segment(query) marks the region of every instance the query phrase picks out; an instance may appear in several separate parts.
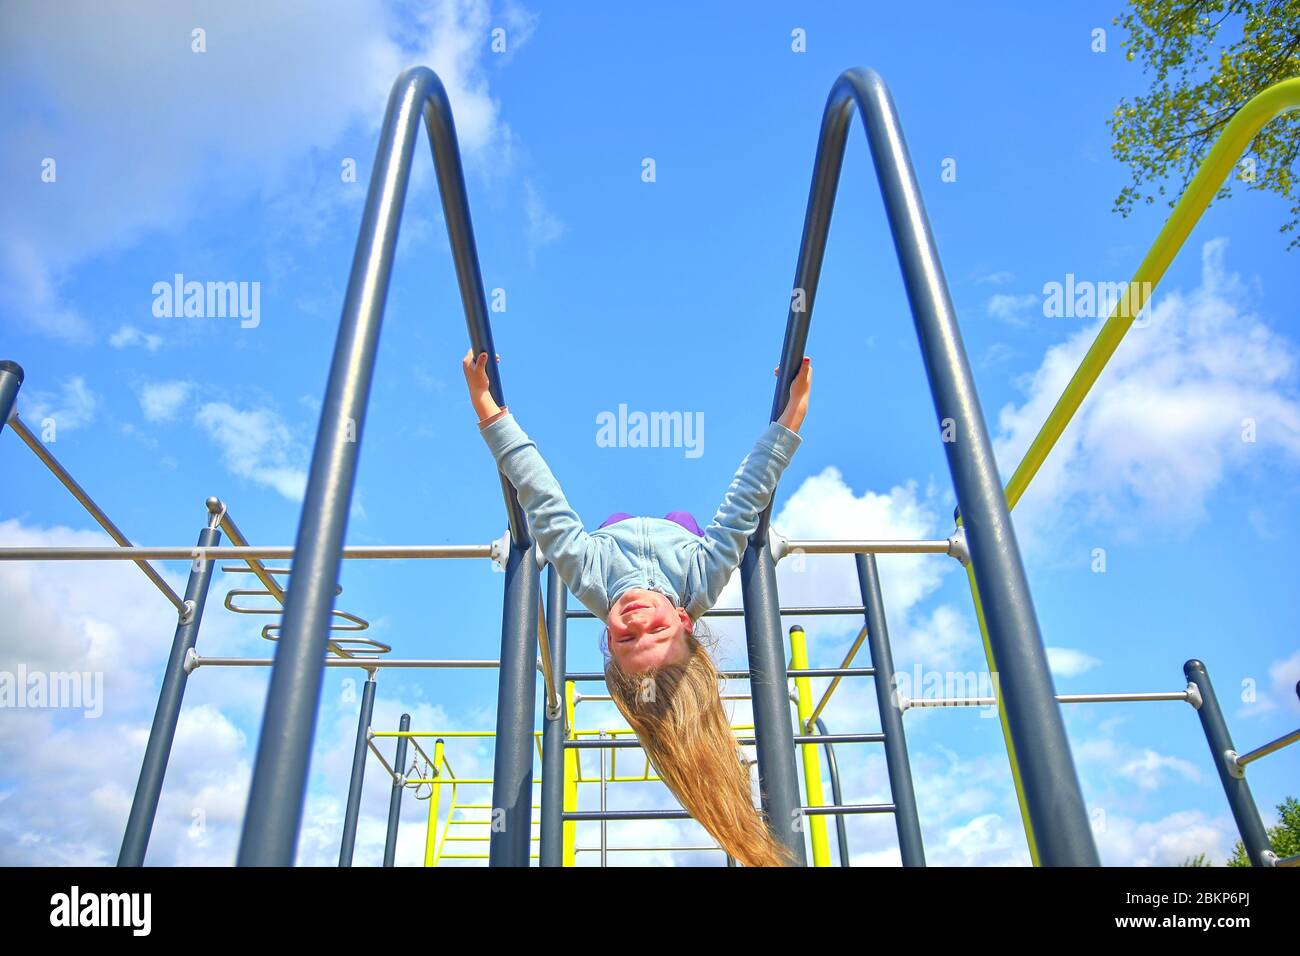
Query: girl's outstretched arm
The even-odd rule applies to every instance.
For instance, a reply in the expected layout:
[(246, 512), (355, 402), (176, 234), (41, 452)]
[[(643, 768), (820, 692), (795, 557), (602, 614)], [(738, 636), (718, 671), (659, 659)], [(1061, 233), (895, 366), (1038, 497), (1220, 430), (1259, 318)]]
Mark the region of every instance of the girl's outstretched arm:
[(700, 580), (699, 588), (689, 601), (688, 613), (695, 617), (711, 608), (741, 561), (749, 538), (757, 527), (759, 514), (767, 507), (783, 472), (802, 441), (798, 430), (806, 414), (811, 383), (811, 363), (805, 359), (790, 388), (788, 401), (780, 417), (771, 423), (741, 464), (713, 520), (705, 530), (701, 545), (698, 571)]
[(480, 420), (480, 430), (501, 471), (511, 482), (528, 519), (530, 532), (539, 544), (543, 556), (552, 563), (575, 597), (603, 619), (609, 612), (600, 550), (585, 530), (582, 521), (569, 504), (558, 482), (532, 440), (526, 435), (506, 408), (498, 406), (487, 392), (484, 351), (476, 361), (468, 353), (463, 364), (473, 403)]

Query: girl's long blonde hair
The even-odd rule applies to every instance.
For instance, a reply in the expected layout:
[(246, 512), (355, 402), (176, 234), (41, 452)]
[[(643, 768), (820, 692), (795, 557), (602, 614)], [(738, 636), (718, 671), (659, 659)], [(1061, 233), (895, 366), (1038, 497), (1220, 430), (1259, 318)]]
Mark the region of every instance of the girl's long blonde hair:
[[(772, 835), (752, 802), (749, 772), (722, 705), (720, 676), (708, 651), (694, 633), (685, 634), (688, 656), (684, 663), (662, 666), (637, 675), (624, 672), (609, 652), (606, 634), (601, 646), (606, 658), (605, 675), (612, 699), (637, 736), (656, 772), (688, 811), (729, 854), (745, 866), (794, 866), (793, 856)], [(712, 638), (700, 622), (694, 623), (695, 631)]]

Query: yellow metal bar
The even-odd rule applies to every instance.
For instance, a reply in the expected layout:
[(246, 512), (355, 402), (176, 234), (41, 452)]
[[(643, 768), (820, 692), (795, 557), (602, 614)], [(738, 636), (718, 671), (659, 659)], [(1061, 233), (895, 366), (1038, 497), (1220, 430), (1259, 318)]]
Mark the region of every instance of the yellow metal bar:
[[(578, 810), (578, 780), (580, 776), (579, 756), (576, 750), (565, 747), (564, 758), (564, 811), (569, 812)], [(576, 866), (576, 821), (569, 820), (562, 824), (563, 831), (562, 844), (562, 864), (566, 867)], [(570, 728), (570, 739), (576, 739), (576, 733), (571, 730), (575, 725), (575, 682), (566, 680), (565, 689), (566, 727)]]
[(1279, 82), (1250, 99), (1229, 121), (1141, 263), (1128, 289), (1099, 333), (1005, 488), (1009, 508), (1013, 509), (1140, 312), (1154, 288), (1246, 148), (1266, 123), (1291, 110), (1300, 109), (1300, 77)]
[[(836, 675), (828, 686), (822, 698), (803, 724), (805, 734), (812, 733), (811, 727), (822, 713), (833, 693), (842, 680), (842, 675)], [(845, 656), (840, 666), (841, 670), (850, 667), (858, 651), (864, 642), (867, 635), (867, 628), (865, 624), (860, 630), (853, 644)]]
[[(802, 744), (801, 750), (808, 807), (824, 807), (818, 744)], [(813, 815), (803, 817), (809, 827), (813, 854), (813, 866), (818, 867), (830, 867), (830, 857), (825, 815)], [(805, 733), (812, 733), (810, 727), (812, 710), (810, 677), (795, 677), (797, 707), (800, 725), (805, 728)], [(805, 632), (800, 626), (790, 628), (791, 669), (805, 669), (809, 667), (807, 653)]]
[[(1272, 119), (1300, 107), (1300, 78), (1292, 78), (1270, 86), (1247, 102), (1226, 125), (1151, 246), (1126, 291), (1103, 326), (1007, 484), (1005, 492), (1009, 509), (1014, 509), (1139, 314), (1145, 309), (1151, 294), (1220, 187), (1261, 128)], [(1033, 865), (1039, 864), (1035, 838), (1030, 823), (1023, 786), (1001, 695), (997, 694), (999, 716)], [(999, 673), (990, 644), (973, 567), (967, 569), (990, 674)]]
[[(437, 865), (437, 827), (441, 793), (441, 787), (431, 787), (431, 792), (428, 800), (429, 804), (428, 819), (426, 827), (426, 843), (424, 861), (425, 867), (432, 867)], [(438, 739), (435, 745), (432, 762), (433, 772), (439, 775), (444, 755), (444, 740)], [(444, 833), (444, 842), (446, 837)]]

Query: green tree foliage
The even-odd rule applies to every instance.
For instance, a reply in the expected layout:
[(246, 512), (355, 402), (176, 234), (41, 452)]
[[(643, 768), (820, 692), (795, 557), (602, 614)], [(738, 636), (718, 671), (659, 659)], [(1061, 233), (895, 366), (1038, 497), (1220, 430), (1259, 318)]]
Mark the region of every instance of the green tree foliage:
[(1194, 857), (1189, 857), (1178, 865), (1181, 867), (1210, 867), (1213, 865), (1205, 853), (1201, 853)]
[[(1127, 217), (1136, 202), (1150, 204), (1167, 195), (1166, 184), (1173, 175), (1182, 180), (1169, 204), (1175, 204), (1222, 128), (1249, 99), (1277, 81), (1300, 76), (1300, 0), (1131, 0), (1131, 9), (1112, 21), (1130, 34), (1123, 44), (1127, 59), (1141, 61), (1144, 74), (1153, 74), (1148, 94), (1121, 100), (1111, 120), (1113, 157), (1128, 165), (1133, 179), (1115, 199), (1115, 210)], [(1268, 123), (1255, 138), (1244, 162), (1214, 198), (1228, 198), (1235, 180), (1249, 188), (1277, 193), (1291, 203), (1290, 218), (1278, 231), (1293, 234), (1287, 249), (1300, 247), (1300, 185), (1296, 172), (1300, 141), (1300, 114), (1292, 112)]]
[[(1280, 823), (1266, 831), (1273, 850), (1280, 859), (1300, 854), (1300, 801), (1288, 796), (1284, 801), (1276, 807), (1280, 817)], [(1228, 866), (1248, 867), (1252, 865), (1242, 842), (1238, 841), (1227, 863)]]

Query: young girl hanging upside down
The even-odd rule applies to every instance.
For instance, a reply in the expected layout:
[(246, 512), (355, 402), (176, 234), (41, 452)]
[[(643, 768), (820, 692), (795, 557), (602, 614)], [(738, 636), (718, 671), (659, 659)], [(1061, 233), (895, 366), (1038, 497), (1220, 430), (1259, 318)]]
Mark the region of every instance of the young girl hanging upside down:
[(719, 675), (704, 642), (713, 640), (699, 618), (712, 607), (738, 565), (783, 472), (802, 440), (798, 431), (806, 413), (811, 383), (811, 362), (806, 358), (790, 387), (787, 404), (778, 420), (771, 422), (739, 467), (711, 523), (703, 531), (688, 512), (677, 511), (658, 518), (615, 513), (588, 534), (534, 443), (490, 393), (485, 351), (474, 357), (471, 348), (463, 359), (463, 369), (481, 432), (502, 473), (512, 482), (544, 560), (551, 562), (571, 592), (606, 625), (601, 643), (610, 695), (631, 726), (661, 779), (723, 848), (745, 866), (782, 866), (793, 862), (785, 848), (774, 839), (753, 805), (748, 770), (721, 703)]

